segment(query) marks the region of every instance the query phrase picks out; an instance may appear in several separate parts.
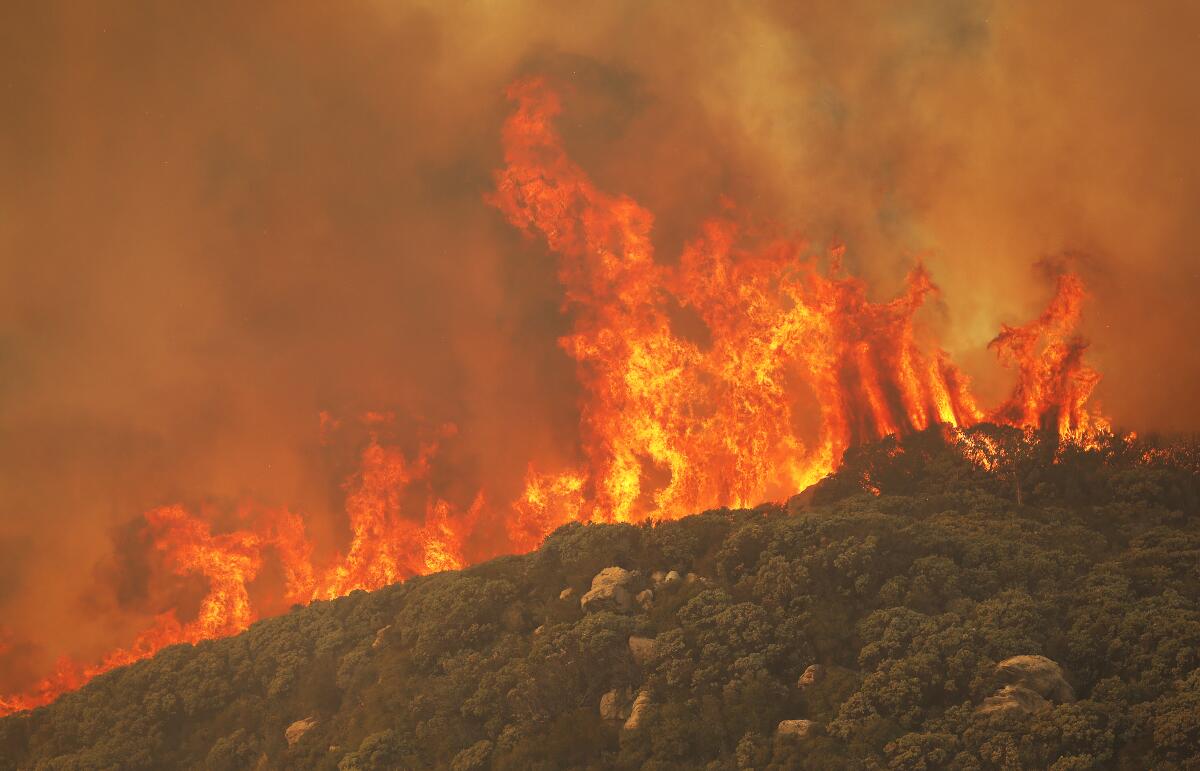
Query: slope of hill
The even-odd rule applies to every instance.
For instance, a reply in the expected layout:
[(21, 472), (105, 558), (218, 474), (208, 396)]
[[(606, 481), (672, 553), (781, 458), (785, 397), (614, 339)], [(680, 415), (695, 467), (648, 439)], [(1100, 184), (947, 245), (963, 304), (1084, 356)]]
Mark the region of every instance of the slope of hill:
[(934, 432), (854, 451), (840, 473), (784, 505), (712, 512), (656, 525), (571, 525), (554, 532), (538, 551), (309, 606), (257, 624), (238, 637), (167, 649), (153, 659), (109, 673), (46, 708), (0, 720), (0, 769), (301, 768), (350, 769), (771, 768), (1200, 768), (1200, 494), (1194, 445), (1159, 451), (1115, 439), (1088, 450), (1025, 442), (995, 428), (973, 433), (974, 463)]

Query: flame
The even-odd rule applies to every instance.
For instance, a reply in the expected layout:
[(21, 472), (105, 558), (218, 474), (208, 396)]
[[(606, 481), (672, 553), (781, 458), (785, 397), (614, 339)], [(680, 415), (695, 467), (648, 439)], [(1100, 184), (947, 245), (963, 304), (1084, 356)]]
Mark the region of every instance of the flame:
[(1072, 273), (1059, 276), (1055, 296), (1042, 315), (1027, 325), (1016, 327), (1003, 326), (1000, 334), (988, 345), (999, 354), (1001, 362), (1018, 370), (1018, 380), (1012, 396), (993, 413), (993, 422), (1027, 428), (1054, 430), (1062, 437), (1078, 440), (1083, 438), (1091, 431), (1108, 429), (1108, 421), (1088, 412), (1087, 403), (1100, 378), (1099, 374), (1082, 360), (1086, 345), (1075, 331), (1080, 319), (1085, 292), (1082, 281)]
[[(556, 94), (540, 79), (518, 82), (508, 91), (517, 108), (503, 130), (506, 166), (496, 174), (496, 193), (489, 200), (515, 225), (559, 255), (558, 273), (576, 326), (560, 343), (573, 359), (586, 394), (581, 411), (586, 468), (570, 471), (569, 479), (589, 482), (595, 493), (580, 511), (568, 506), (547, 521), (534, 504), (524, 507), (521, 527), (541, 520), (541, 535), (571, 517), (624, 522), (667, 517), (719, 505), (746, 505), (807, 486), (832, 471), (847, 446), (893, 434), (907, 434), (939, 423), (965, 427), (985, 418), (969, 392), (969, 383), (944, 352), (918, 338), (914, 315), (936, 288), (924, 267), (914, 268), (900, 297), (879, 304), (869, 301), (863, 281), (840, 275), (841, 249), (834, 249), (827, 273), (802, 255), (802, 245), (779, 239), (742, 245), (745, 228), (729, 216), (711, 218), (674, 267), (655, 260), (651, 234), (654, 216), (630, 198), (603, 193), (567, 155), (551, 121), (561, 108)], [(806, 440), (794, 431), (796, 400), (789, 383), (806, 383), (821, 414), (818, 435)], [(704, 346), (674, 332), (670, 315), (671, 304), (696, 312), (712, 341)], [(546, 480), (531, 470), (525, 501), (544, 500)], [(1043, 368), (1055, 373), (1068, 362), (1053, 361)]]
[(302, 568), (309, 554), (301, 518), (286, 511), (267, 512), (259, 519), (258, 528), (213, 536), (210, 525), (177, 505), (154, 509), (143, 515), (154, 547), (178, 576), (200, 575), (207, 579), (208, 587), (195, 620), (182, 624), (173, 610), (156, 616), (154, 624), (139, 635), (130, 646), (111, 652), (97, 664), (84, 666), (67, 658), (60, 659), (54, 672), (24, 694), (0, 697), (0, 715), (48, 704), (64, 692), (75, 689), (100, 674), (151, 656), (169, 645), (196, 642), (235, 634), (247, 628), (258, 617), (252, 608), (247, 587), (261, 569), (263, 548), (275, 547), (292, 566), (287, 572), (287, 596), (296, 598), (307, 592), (312, 576)]
[[(420, 574), (459, 568), (504, 550), (528, 551), (563, 522), (666, 519), (713, 507), (750, 505), (799, 491), (835, 470), (847, 448), (890, 435), (904, 435), (940, 425), (950, 436), (984, 420), (1081, 442), (1108, 424), (1088, 403), (1100, 376), (1082, 361), (1085, 346), (1076, 333), (1085, 293), (1079, 277), (1064, 274), (1045, 313), (1024, 326), (1005, 327), (990, 345), (1017, 377), (1011, 396), (990, 412), (978, 407), (968, 380), (918, 324), (918, 311), (938, 290), (924, 266), (914, 267), (898, 297), (878, 303), (868, 299), (865, 282), (842, 273), (843, 248), (832, 248), (825, 261), (805, 255), (804, 244), (758, 232), (741, 222), (732, 204), (703, 224), (674, 265), (656, 260), (652, 238), (654, 215), (631, 198), (602, 191), (568, 156), (552, 122), (562, 106), (545, 81), (532, 78), (509, 87), (515, 110), (502, 128), (505, 166), (495, 173), (496, 191), (486, 199), (516, 227), (557, 254), (557, 273), (574, 326), (559, 344), (575, 364), (583, 395), (580, 407), (581, 464), (547, 470), (528, 464), (523, 493), (508, 505), (491, 510), (482, 490), (461, 510), (435, 492), (432, 474), (441, 443), (456, 433), (449, 425), (411, 454), (380, 440), (378, 432), (396, 417), (387, 411), (366, 413), (359, 422), (373, 431), (344, 490), (349, 547), (328, 565), (316, 566), (302, 516), (283, 510), (241, 512), (247, 527), (215, 535), (207, 521), (176, 505), (155, 509), (144, 516), (154, 547), (178, 576), (202, 576), (209, 587), (195, 619), (184, 622), (168, 610), (130, 644), (87, 666), (63, 658), (54, 672), (22, 694), (0, 697), (0, 714), (37, 707), (115, 667), (143, 659), (167, 646), (236, 634), (258, 619), (249, 588), (268, 557), (283, 566), (285, 602), (303, 602), (381, 587)], [(478, 522), (501, 517), (509, 543), (469, 549)], [(999, 450), (983, 438), (963, 450), (986, 468)], [(693, 314), (706, 334), (688, 335), (677, 329), (679, 313)], [(319, 417), (322, 445), (344, 422), (323, 411)]]
[(548, 474), (538, 473), (531, 463), (527, 470), (524, 493), (513, 505), (512, 515), (506, 520), (506, 530), (510, 541), (519, 548), (522, 544), (528, 549), (536, 546), (546, 534), (565, 522), (584, 519), (586, 478), (583, 474), (571, 471)]

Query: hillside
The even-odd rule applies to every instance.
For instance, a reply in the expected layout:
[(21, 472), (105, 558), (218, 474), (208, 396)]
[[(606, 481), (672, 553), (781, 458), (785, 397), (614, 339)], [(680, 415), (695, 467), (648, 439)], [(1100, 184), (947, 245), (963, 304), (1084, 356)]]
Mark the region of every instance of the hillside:
[(877, 768), (1200, 768), (1200, 495), (1194, 443), (1161, 450), (1115, 439), (1088, 451), (1020, 440), (1011, 432), (984, 428), (974, 433), (974, 462), (932, 432), (851, 452), (842, 471), (784, 505), (709, 512), (656, 525), (571, 525), (558, 529), (537, 551), (307, 606), (257, 624), (238, 637), (166, 649), (153, 659), (108, 673), (46, 708), (0, 720), (0, 769), (244, 769)]

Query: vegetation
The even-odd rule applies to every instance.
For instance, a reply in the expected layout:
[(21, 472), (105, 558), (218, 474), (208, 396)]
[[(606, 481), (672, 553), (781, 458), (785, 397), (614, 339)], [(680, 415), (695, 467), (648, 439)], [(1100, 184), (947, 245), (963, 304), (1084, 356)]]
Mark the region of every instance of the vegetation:
[[(566, 525), (536, 551), (295, 610), (233, 638), (168, 649), (151, 660), (107, 674), (46, 708), (0, 720), (0, 769), (299, 768), (307, 769), (816, 768), (975, 769), (1200, 768), (1200, 493), (1194, 444), (1157, 452), (1117, 438), (1087, 450), (1023, 440), (986, 427), (996, 452), (987, 471), (933, 433), (865, 447), (849, 456), (843, 471), (787, 504), (717, 511), (655, 525)], [(1002, 685), (996, 662), (1017, 655), (1042, 655), (1060, 664), (1078, 699), (1049, 702), (1034, 710), (980, 711), (979, 706)], [(583, 613), (579, 600), (599, 571), (611, 565), (637, 571), (630, 592), (652, 587), (653, 604)], [(600, 717), (601, 696), (627, 688), (652, 694), (636, 729)], [(820, 728), (803, 737), (779, 736), (779, 722), (812, 719)], [(627, 643), (631, 635), (655, 638), (653, 655), (639, 664)], [(673, 569), (692, 578), (655, 589), (651, 573)], [(811, 664), (822, 664), (826, 676), (802, 688), (796, 682)], [(313, 725), (290, 746), (284, 731), (306, 717)]]

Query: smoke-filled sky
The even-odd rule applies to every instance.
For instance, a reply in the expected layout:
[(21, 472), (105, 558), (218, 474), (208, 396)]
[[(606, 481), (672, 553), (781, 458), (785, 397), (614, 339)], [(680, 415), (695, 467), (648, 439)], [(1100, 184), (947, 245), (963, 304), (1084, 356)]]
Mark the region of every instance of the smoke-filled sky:
[(1200, 8), (1192, 3), (782, 2), (778, 3), (554, 2), (171, 3), (122, 1), (9, 4), (0, 14), (0, 618), (0, 687), (56, 654), (92, 655), (131, 638), (161, 602), (124, 555), (132, 523), (149, 507), (176, 502), (226, 511), (247, 498), (304, 512), (323, 551), (339, 548), (342, 483), (353, 462), (353, 441), (323, 443), (319, 418), (391, 409), (416, 437), (452, 420), (460, 430), (449, 452), (465, 499), (481, 483), (510, 500), (529, 460), (571, 457), (576, 445), (578, 385), (556, 338), (567, 330), (552, 258), (483, 202), (499, 164), (505, 85), (521, 75), (544, 73), (565, 91), (563, 130), (571, 154), (605, 190), (628, 193), (657, 214), (658, 253), (669, 260), (725, 195), (759, 219), (808, 236), (816, 252), (844, 241), (849, 265), (885, 297), (919, 257), (944, 291), (936, 315), (945, 345), (992, 397), (1005, 384), (985, 346), (1002, 324), (1034, 317), (1053, 288), (1042, 265), (1065, 263), (1080, 271), (1092, 293), (1085, 326), (1103, 407), (1118, 426), (1144, 431), (1200, 430), (1197, 292), (1200, 288)]

